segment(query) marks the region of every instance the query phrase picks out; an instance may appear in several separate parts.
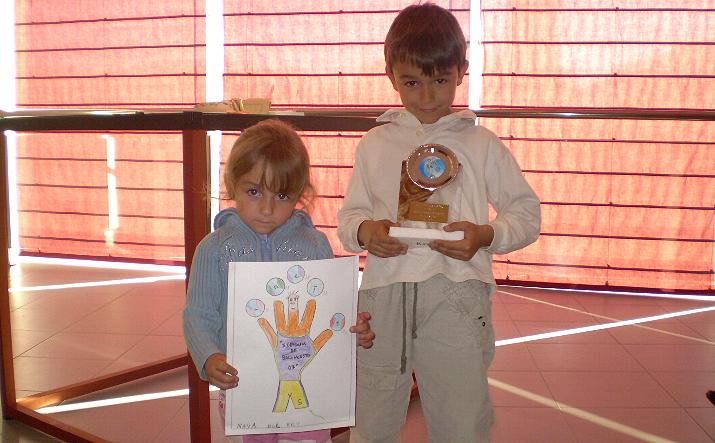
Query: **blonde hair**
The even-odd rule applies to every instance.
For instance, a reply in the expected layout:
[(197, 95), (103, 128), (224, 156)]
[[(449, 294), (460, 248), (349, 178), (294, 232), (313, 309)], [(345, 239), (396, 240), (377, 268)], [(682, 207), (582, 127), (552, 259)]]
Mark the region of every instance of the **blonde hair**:
[(279, 120), (269, 119), (260, 122), (244, 130), (234, 144), (225, 165), (224, 180), (227, 198), (235, 201), (237, 184), (241, 177), (248, 173), (258, 164), (262, 169), (260, 187), (275, 193), (284, 193), (305, 209), (309, 208), (315, 195), (310, 179), (310, 162), (308, 152), (303, 142), (292, 126)]

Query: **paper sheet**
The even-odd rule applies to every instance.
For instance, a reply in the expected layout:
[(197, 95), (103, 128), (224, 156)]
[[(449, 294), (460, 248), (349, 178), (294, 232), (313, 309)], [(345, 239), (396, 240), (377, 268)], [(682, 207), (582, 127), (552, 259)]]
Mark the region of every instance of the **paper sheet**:
[(348, 331), (356, 319), (358, 279), (358, 256), (333, 259), (290, 262), (229, 263), (227, 361), (238, 370), (239, 387), (226, 391), (226, 435), (297, 432), (354, 425), (356, 336)]

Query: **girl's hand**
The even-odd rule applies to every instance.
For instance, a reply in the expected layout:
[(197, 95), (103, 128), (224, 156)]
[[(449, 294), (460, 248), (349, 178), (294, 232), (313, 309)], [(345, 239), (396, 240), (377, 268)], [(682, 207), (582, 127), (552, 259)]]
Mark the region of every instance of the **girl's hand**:
[(237, 375), (237, 370), (226, 362), (226, 355), (220, 353), (216, 353), (209, 356), (204, 364), (204, 370), (207, 376), (208, 382), (215, 386), (225, 390), (234, 388), (238, 386), (239, 377)]
[(357, 341), (358, 345), (366, 349), (372, 347), (375, 334), (371, 329), (369, 322), (371, 315), (367, 312), (358, 312), (356, 325), (350, 327), (350, 332), (357, 334)]
[(477, 225), (473, 223), (465, 221), (460, 221), (448, 224), (444, 227), (444, 231), (451, 232), (460, 230), (464, 231), (464, 239), (455, 241), (443, 240), (434, 240), (429, 243), (430, 248), (449, 257), (465, 261), (469, 261), (481, 247), (487, 247), (492, 243), (494, 236), (494, 231), (491, 225)]
[(361, 223), (359, 227), (357, 236), (360, 243), (367, 251), (376, 256), (384, 258), (393, 257), (406, 254), (407, 250), (407, 245), (388, 235), (390, 227), (400, 225), (384, 218), (383, 220), (366, 220)]

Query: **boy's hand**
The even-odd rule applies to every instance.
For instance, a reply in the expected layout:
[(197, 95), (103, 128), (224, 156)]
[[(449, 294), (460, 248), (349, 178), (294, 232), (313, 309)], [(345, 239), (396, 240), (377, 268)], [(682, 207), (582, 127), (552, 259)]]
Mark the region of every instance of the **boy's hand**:
[(375, 334), (371, 329), (369, 322), (371, 315), (367, 312), (358, 312), (356, 325), (350, 327), (350, 332), (357, 334), (357, 344), (366, 349), (372, 347)]
[(239, 378), (238, 378), (236, 369), (227, 363), (226, 359), (226, 355), (220, 353), (216, 353), (209, 356), (204, 364), (204, 370), (207, 376), (209, 383), (222, 389), (229, 389), (237, 387)]
[(469, 261), (476, 253), (480, 248), (489, 246), (492, 242), (494, 237), (494, 233), (493, 228), (489, 225), (479, 225), (466, 221), (460, 221), (448, 224), (444, 227), (444, 231), (451, 232), (460, 230), (464, 231), (464, 239), (455, 241), (441, 240), (434, 240), (429, 243), (430, 248), (449, 257), (465, 261)]
[(393, 226), (401, 226), (398, 224), (386, 219), (381, 220), (365, 220), (360, 225), (357, 236), (359, 243), (369, 252), (379, 257), (386, 258), (406, 254), (407, 250), (407, 245), (388, 235), (389, 228)]

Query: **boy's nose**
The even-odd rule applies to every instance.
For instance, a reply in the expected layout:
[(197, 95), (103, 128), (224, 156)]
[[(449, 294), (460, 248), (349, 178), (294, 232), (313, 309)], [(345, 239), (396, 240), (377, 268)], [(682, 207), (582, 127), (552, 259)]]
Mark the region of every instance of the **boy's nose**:
[(434, 99), (435, 95), (433, 90), (431, 86), (427, 85), (421, 89), (421, 97), (420, 97), (422, 101), (429, 102)]

